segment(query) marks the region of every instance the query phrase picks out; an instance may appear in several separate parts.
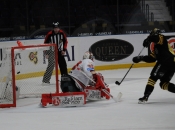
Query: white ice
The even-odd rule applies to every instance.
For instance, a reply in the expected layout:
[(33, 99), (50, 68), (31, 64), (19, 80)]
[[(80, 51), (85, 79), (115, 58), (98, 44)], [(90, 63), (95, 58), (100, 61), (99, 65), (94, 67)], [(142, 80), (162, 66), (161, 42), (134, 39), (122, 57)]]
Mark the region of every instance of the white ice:
[[(120, 81), (129, 69), (122, 69), (106, 71), (100, 71), (103, 75), (111, 90), (111, 94), (116, 97), (119, 92), (122, 92), (123, 96), (120, 102), (115, 103), (112, 99), (108, 100), (99, 101), (87, 102), (87, 104), (81, 107), (75, 107), (61, 108), (55, 107), (41, 108), (37, 105), (40, 103), (40, 98), (23, 99), (17, 100), (17, 108), (10, 108), (0, 109), (0, 130), (175, 130), (175, 94), (161, 89), (159, 86), (159, 81), (156, 83), (155, 88), (148, 101), (146, 104), (138, 104), (138, 98), (142, 97), (144, 92), (145, 87), (152, 68), (132, 68), (128, 74), (125, 80), (119, 86), (114, 84), (115, 80)], [(171, 82), (175, 83), (175, 77), (173, 77)]]

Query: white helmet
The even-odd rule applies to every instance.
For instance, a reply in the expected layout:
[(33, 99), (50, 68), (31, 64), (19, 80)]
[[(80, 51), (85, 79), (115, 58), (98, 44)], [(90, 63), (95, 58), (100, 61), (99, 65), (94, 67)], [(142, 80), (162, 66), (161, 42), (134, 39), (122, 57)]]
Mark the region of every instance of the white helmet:
[(83, 58), (84, 59), (89, 59), (93, 60), (94, 57), (92, 52), (87, 51), (87, 52), (84, 53)]

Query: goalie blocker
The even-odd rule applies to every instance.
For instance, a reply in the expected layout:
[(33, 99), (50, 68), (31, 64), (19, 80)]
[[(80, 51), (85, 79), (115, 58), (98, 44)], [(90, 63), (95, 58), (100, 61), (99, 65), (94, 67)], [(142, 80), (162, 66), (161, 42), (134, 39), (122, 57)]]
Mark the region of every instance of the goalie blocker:
[[(102, 100), (100, 99), (105, 98), (108, 100), (110, 99), (110, 95), (107, 94), (110, 93), (110, 89), (106, 87), (104, 82), (103, 79), (100, 74), (97, 74), (97, 80), (95, 84), (93, 85), (91, 85), (85, 86), (81, 81), (70, 75), (63, 75), (61, 78), (61, 88), (63, 93), (58, 93), (52, 94), (54, 93), (46, 94), (42, 94), (41, 104), (44, 108), (45, 107), (49, 104), (51, 104), (55, 106), (60, 106), (64, 107), (69, 106), (79, 106), (84, 105), (86, 104), (86, 100)], [(108, 93), (106, 93), (103, 91), (104, 89), (108, 91)]]

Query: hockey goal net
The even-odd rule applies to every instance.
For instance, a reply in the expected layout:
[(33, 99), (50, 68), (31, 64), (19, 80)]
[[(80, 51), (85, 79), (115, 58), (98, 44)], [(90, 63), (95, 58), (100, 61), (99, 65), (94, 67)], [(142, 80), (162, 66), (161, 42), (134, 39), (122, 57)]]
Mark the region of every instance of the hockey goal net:
[[(32, 97), (41, 97), (41, 94), (46, 93), (59, 93), (58, 71), (58, 64), (57, 60), (58, 60), (56, 45), (54, 44), (39, 44), (41, 45), (36, 45), (12, 47), (1, 48), (0, 51), (0, 83), (0, 108), (11, 107), (16, 107), (16, 102), (18, 98), (21, 99), (21, 98)], [(43, 76), (46, 70), (48, 64), (48, 60), (46, 58), (44, 52), (46, 51), (52, 51), (53, 53), (54, 59), (53, 63), (54, 65), (54, 69), (50, 80), (50, 84), (42, 84)]]

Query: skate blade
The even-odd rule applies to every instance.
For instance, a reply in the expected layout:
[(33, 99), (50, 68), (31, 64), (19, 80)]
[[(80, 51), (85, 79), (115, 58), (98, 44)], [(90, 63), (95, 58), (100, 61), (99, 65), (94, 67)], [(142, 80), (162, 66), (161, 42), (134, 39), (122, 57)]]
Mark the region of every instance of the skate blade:
[(138, 104), (144, 104), (148, 101), (140, 101), (139, 99)]
[(50, 83), (42, 83), (42, 86), (50, 86)]

